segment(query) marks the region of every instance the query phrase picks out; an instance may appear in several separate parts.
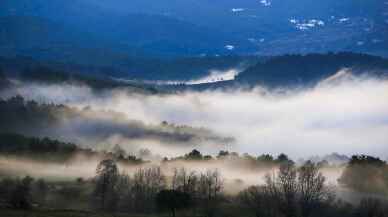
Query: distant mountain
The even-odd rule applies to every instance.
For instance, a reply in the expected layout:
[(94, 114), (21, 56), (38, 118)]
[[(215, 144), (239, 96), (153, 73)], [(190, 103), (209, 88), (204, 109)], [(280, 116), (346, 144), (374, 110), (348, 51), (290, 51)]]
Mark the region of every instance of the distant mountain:
[[(260, 85), (272, 88), (283, 87), (312, 86), (325, 82), (335, 82), (350, 76), (345, 73), (336, 74), (342, 70), (347, 69), (355, 76), (365, 74), (381, 77), (388, 76), (388, 59), (371, 55), (343, 52), (337, 53), (298, 55), (285, 55), (265, 58), (232, 56), (165, 59), (134, 58), (128, 59), (126, 63), (118, 67), (88, 67), (84, 65), (77, 65), (51, 61), (39, 61), (29, 58), (18, 57), (12, 58), (0, 58), (0, 66), (6, 74), (14, 75), (18, 74), (27, 78), (45, 81), (66, 81), (76, 79), (98, 88), (123, 86), (130, 87), (152, 93), (164, 90), (170, 91), (185, 90), (206, 90), (218, 88), (251, 87)], [(192, 84), (188, 81), (205, 79), (215, 72), (228, 72), (228, 70), (236, 70), (236, 76), (231, 80), (219, 79), (213, 83), (206, 83), (206, 79), (202, 84)]]
[(301, 87), (310, 87), (329, 82), (335, 82), (352, 77), (362, 75), (369, 75), (377, 77), (388, 77), (388, 59), (372, 55), (346, 52), (338, 53), (315, 54), (299, 55), (284, 55), (264, 58), (237, 74), (233, 80), (224, 81), (220, 81), (212, 83), (192, 84), (169, 86), (163, 86), (159, 88), (173, 89), (181, 91), (202, 91), (206, 90), (238, 88), (237, 89), (245, 88), (249, 89), (258, 85), (270, 88)]
[(4, 89), (10, 86), (10, 82), (9, 81), (3, 73), (1, 67), (0, 69), (0, 90)]
[(239, 41), (235, 42), (233, 51), (239, 53), (254, 51), (259, 54), (270, 55), (277, 55), (287, 53), (306, 53), (310, 52), (347, 51), (367, 52), (382, 55), (387, 55), (388, 42), (386, 38), (388, 34), (388, 5), (382, 0), (371, 0), (367, 2), (360, 0), (327, 0), (323, 1), (299, 0), (219, 0), (212, 1), (204, 0), (169, 0), (156, 2), (152, 0), (135, 0), (131, 1), (121, 0), (104, 1), (92, 0), (83, 0), (105, 8), (111, 9), (121, 13), (131, 13), (136, 12), (162, 15), (179, 19), (192, 23), (240, 36)]
[[(15, 75), (24, 73), (28, 71), (36, 72), (44, 68), (42, 75), (45, 71), (60, 72), (71, 74), (77, 74), (89, 77), (96, 77), (100, 79), (119, 79), (138, 83), (142, 81), (170, 81), (181, 82), (201, 79), (206, 76), (215, 71), (242, 70), (265, 59), (254, 56), (231, 56), (209, 57), (173, 58), (169, 59), (159, 58), (130, 57), (126, 56), (116, 59), (114, 55), (109, 55), (106, 51), (105, 56), (91, 50), (92, 53), (84, 58), (80, 58), (77, 60), (83, 60), (83, 64), (75, 62), (76, 57), (71, 55), (61, 58), (56, 55), (57, 59), (48, 57), (45, 60), (22, 56), (8, 57), (0, 57), (0, 66), (6, 74)], [(94, 59), (101, 59), (95, 64), (85, 64), (85, 62), (90, 62)], [(73, 54), (79, 56), (86, 53), (80, 51)]]
[(126, 51), (124, 53), (117, 49), (120, 47), (113, 42), (105, 40), (97, 35), (86, 32), (61, 23), (44, 18), (29, 16), (8, 16), (4, 17), (0, 17), (0, 55), (9, 57), (18, 56), (28, 56), (43, 60), (51, 60), (69, 63), (75, 63), (87, 65), (102, 66), (116, 64), (130, 57), (142, 53), (128, 46), (122, 46), (119, 48)]
[[(314, 2), (307, 0), (217, 0), (213, 1), (203, 0), (167, 0), (163, 1), (145, 0), (113, 0), (109, 1), (87, 0), (2, 0), (0, 11), (1, 17), (37, 17), (57, 23), (56, 27), (42, 25), (50, 28), (45, 37), (51, 41), (60, 35), (68, 37), (66, 41), (56, 41), (53, 53), (59, 55), (81, 53), (77, 60), (94, 53), (94, 49), (88, 53), (81, 50), (58, 49), (70, 43), (84, 45), (75, 47), (84, 49), (99, 48), (97, 53), (101, 53), (105, 50), (118, 52), (117, 56), (132, 54), (143, 54), (157, 56), (184, 56), (245, 54), (278, 55), (289, 53), (303, 53), (335, 51), (354, 51), (388, 56), (388, 5), (381, 0), (370, 0), (367, 4), (361, 0), (329, 0)], [(32, 42), (36, 39), (27, 32), (32, 31), (30, 26), (38, 25), (35, 21), (31, 24), (19, 25), (20, 31), (9, 37), (19, 38), (22, 32), (27, 40)], [(17, 26), (5, 18), (0, 33), (8, 26)], [(2, 53), (13, 52), (13, 48), (2, 46)], [(58, 31), (58, 26), (65, 26), (70, 33)], [(38, 48), (28, 51), (32, 54), (41, 55)], [(8, 37), (9, 41), (3, 41), (6, 45), (15, 42)], [(83, 41), (85, 38), (95, 42)]]
[[(5, 0), (0, 11), (0, 15), (7, 17), (29, 17), (29, 19), (36, 19), (31, 17), (37, 17), (55, 22), (60, 26), (66, 26), (70, 32), (59, 31), (54, 27), (50, 28), (45, 37), (51, 39), (51, 37), (55, 38), (60, 35), (75, 44), (81, 44), (90, 49), (90, 42), (86, 42), (82, 39), (88, 38), (95, 39), (95, 46), (110, 50), (116, 50), (126, 53), (131, 52), (130, 47), (136, 47), (137, 49), (146, 51), (151, 55), (181, 55), (200, 54), (208, 52), (216, 53), (224, 50), (223, 36), (209, 29), (169, 17), (158, 15), (143, 14), (139, 13), (133, 14), (119, 14), (113, 11), (102, 8), (86, 3), (82, 0), (73, 0), (69, 1), (55, 0), (50, 1), (40, 0), (33, 1), (25, 0)], [(13, 26), (26, 32), (33, 30), (29, 26), (35, 27), (41, 25), (45, 27), (51, 27), (46, 23), (38, 23), (34, 21), (28, 21), (23, 25), (16, 27), (14, 22), (3, 18), (4, 26), (2, 32), (7, 31), (7, 26)], [(19, 33), (15, 32), (15, 37), (20, 37)], [(57, 41), (56, 46), (64, 45)], [(40, 44), (38, 39), (35, 44)], [(77, 33), (83, 33), (82, 37)], [(32, 42), (35, 38), (31, 37)]]
[(235, 82), (245, 84), (255, 85), (259, 84), (267, 86), (289, 86), (315, 84), (321, 80), (329, 77), (335, 74), (341, 69), (350, 68), (354, 74), (368, 73), (380, 76), (383, 75), (388, 75), (388, 59), (363, 54), (349, 53), (330, 53), (328, 54), (291, 55), (288, 55), (274, 57), (265, 62), (261, 62), (251, 67), (239, 74), (236, 78)]

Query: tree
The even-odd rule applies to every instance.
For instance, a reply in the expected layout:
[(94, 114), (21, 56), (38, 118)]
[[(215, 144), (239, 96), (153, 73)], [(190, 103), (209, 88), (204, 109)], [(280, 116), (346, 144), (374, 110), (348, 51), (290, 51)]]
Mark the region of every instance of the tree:
[(139, 150), (139, 154), (138, 152), (140, 158), (145, 159), (152, 157), (152, 154), (150, 150), (146, 148), (143, 148)]
[(121, 159), (125, 158), (126, 154), (127, 155), (125, 150), (118, 144), (117, 144), (113, 147), (112, 151), (115, 157), (119, 159)]
[(200, 198), (202, 205), (203, 210), (205, 211), (205, 215), (208, 217), (212, 217), (214, 216), (219, 204), (220, 200), (220, 194), (222, 193), (223, 187), (223, 181), (220, 172), (217, 170), (209, 170), (205, 173), (201, 173), (200, 176), (199, 180), (198, 193), (201, 197)]
[(191, 206), (191, 202), (192, 200), (189, 194), (180, 191), (174, 190), (162, 190), (156, 195), (156, 199), (158, 207), (163, 210), (164, 209), (169, 210), (171, 213), (172, 217), (176, 217), (176, 210), (187, 208)]
[(315, 164), (310, 161), (308, 161), (298, 169), (298, 181), (299, 199), (301, 211), (301, 217), (309, 217), (313, 210), (317, 209), (318, 206), (329, 199), (331, 195), (329, 189), (325, 185), (325, 177), (319, 171), (319, 167)]
[(186, 193), (190, 194), (192, 198), (196, 197), (196, 193), (198, 186), (198, 178), (195, 172), (193, 171), (188, 171), (184, 168), (179, 168), (181, 169), (174, 169), (174, 173), (172, 179), (171, 186), (173, 190), (177, 190)]
[(345, 185), (350, 188), (358, 191), (365, 192), (383, 194), (388, 194), (388, 165), (383, 161), (377, 158), (371, 156), (361, 155), (354, 155), (351, 159), (346, 168), (342, 174), (339, 180), (340, 183)]
[(297, 217), (297, 209), (296, 205), (298, 189), (297, 184), (297, 171), (294, 165), (291, 161), (286, 161), (280, 165), (279, 170), (277, 174), (272, 176), (268, 175), (266, 177), (266, 188), (271, 198), (273, 198), (276, 203), (277, 208), (282, 212), (284, 216), (289, 217)]
[(96, 184), (94, 192), (94, 195), (100, 203), (100, 208), (104, 210), (114, 210), (117, 201), (117, 197), (115, 189), (118, 179), (119, 175), (117, 166), (115, 161), (110, 159), (102, 160), (97, 167), (96, 172)]
[(132, 190), (134, 201), (134, 207), (135, 211), (142, 212), (150, 212), (154, 210), (154, 206), (155, 198), (158, 192), (164, 189), (166, 184), (165, 177), (161, 171), (160, 167), (151, 167), (153, 168), (143, 169), (141, 168), (136, 171), (133, 178), (133, 185)]
[(258, 186), (252, 186), (247, 189), (239, 193), (238, 198), (241, 204), (246, 207), (252, 210), (253, 210), (254, 213), (256, 217), (267, 216), (271, 216), (271, 207), (270, 198), (268, 194), (267, 193), (266, 188)]
[(46, 202), (46, 198), (49, 190), (49, 186), (48, 185), (45, 181), (44, 179), (40, 179), (36, 181), (34, 191), (35, 189), (34, 195), (37, 199), (38, 202), (42, 205), (44, 205)]
[(118, 199), (118, 210), (128, 212), (133, 211), (134, 207), (133, 187), (133, 180), (130, 176), (125, 174), (121, 174), (118, 181), (117, 185)]
[(269, 199), (274, 201), (277, 209), (281, 212), (283, 216), (290, 217), (294, 217), (298, 216), (307, 217), (312, 216), (313, 211), (318, 210), (322, 204), (330, 201), (334, 195), (325, 184), (325, 178), (319, 171), (319, 167), (310, 161), (308, 161), (299, 168), (296, 168), (292, 161), (286, 161), (281, 164), (277, 173), (271, 176), (267, 174), (265, 189), (269, 196)]
[(185, 158), (189, 160), (202, 160), (203, 156), (202, 155), (198, 150), (195, 149), (193, 150), (189, 153), (185, 155)]
[(31, 184), (33, 181), (32, 177), (27, 176), (26, 177), (19, 181), (18, 182), (16, 186), (12, 192), (10, 204), (11, 204), (13, 208), (20, 209), (30, 209), (31, 207), (31, 200), (32, 202), (31, 193)]
[(356, 217), (387, 217), (388, 215), (388, 204), (384, 204), (381, 200), (373, 198), (365, 198), (361, 200), (359, 205), (356, 210)]
[(229, 156), (229, 152), (227, 151), (222, 150), (220, 151), (219, 152), (219, 153), (217, 157), (217, 158), (221, 159), (226, 157)]
[(286, 163), (290, 162), (293, 163), (293, 161), (289, 159), (289, 158), (286, 154), (282, 153), (277, 157), (276, 161), (279, 163)]

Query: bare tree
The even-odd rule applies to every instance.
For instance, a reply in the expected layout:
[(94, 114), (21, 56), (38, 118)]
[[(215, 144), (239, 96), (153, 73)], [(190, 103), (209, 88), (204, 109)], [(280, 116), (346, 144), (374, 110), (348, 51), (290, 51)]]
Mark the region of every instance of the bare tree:
[(276, 202), (277, 209), (281, 212), (283, 216), (290, 217), (300, 216), (305, 217), (310, 217), (313, 211), (318, 209), (320, 205), (333, 199), (334, 199), (334, 195), (325, 184), (325, 177), (319, 171), (319, 167), (315, 164), (309, 161), (297, 169), (292, 161), (286, 161), (280, 165), (277, 174), (267, 175), (266, 178), (266, 183), (265, 187), (270, 199)]
[(119, 176), (118, 169), (115, 161), (110, 159), (102, 160), (97, 167), (96, 172), (96, 184), (94, 192), (94, 195), (97, 200), (100, 201), (100, 208), (104, 210), (113, 210), (116, 204), (117, 196), (115, 189)]
[(118, 195), (118, 209), (121, 211), (129, 212), (133, 211), (134, 205), (134, 200), (132, 188), (133, 188), (133, 180), (129, 175), (125, 174), (121, 174), (118, 181), (116, 189), (117, 189)]
[(172, 179), (171, 186), (173, 190), (177, 190), (182, 192), (190, 194), (191, 196), (195, 196), (198, 186), (198, 177), (194, 171), (188, 171), (184, 168), (179, 168), (181, 169), (174, 169), (174, 171)]
[(238, 198), (241, 204), (246, 207), (254, 211), (255, 216), (258, 217), (267, 216), (271, 216), (270, 213), (270, 206), (267, 206), (269, 201), (269, 196), (267, 193), (266, 188), (259, 186), (252, 186), (247, 189), (239, 193)]
[(298, 189), (297, 180), (297, 171), (295, 167), (293, 162), (289, 161), (285, 161), (280, 165), (279, 170), (277, 174), (269, 175), (266, 176), (266, 188), (270, 196), (276, 203), (278, 210), (282, 212), (284, 216), (289, 217), (297, 217), (297, 207), (296, 205)]
[(26, 177), (19, 181), (18, 179), (16, 186), (13, 190), (11, 195), (10, 202), (13, 208), (20, 209), (27, 209), (31, 208), (32, 195), (31, 194), (31, 184), (33, 181), (32, 177), (26, 176)]
[(202, 208), (204, 209), (205, 213), (206, 216), (210, 217), (214, 216), (216, 210), (220, 201), (220, 194), (222, 193), (223, 187), (223, 181), (221, 175), (218, 170), (209, 170), (205, 173), (200, 173), (198, 193), (202, 196), (201, 197), (200, 199), (202, 203)]
[(166, 184), (165, 177), (161, 171), (160, 167), (154, 167), (152, 168), (144, 169), (140, 168), (134, 175), (133, 184), (133, 188), (132, 190), (134, 195), (135, 207), (135, 211), (145, 211), (149, 212), (155, 209), (154, 204), (156, 195), (160, 191), (164, 189)]
[(325, 178), (319, 170), (318, 166), (310, 161), (308, 161), (298, 169), (298, 183), (299, 197), (299, 201), (301, 212), (301, 217), (309, 217), (314, 209), (315, 209), (322, 203), (329, 199), (332, 195), (329, 190), (325, 185)]
[(388, 215), (388, 205), (385, 201), (385, 203), (379, 199), (373, 198), (365, 198), (360, 201), (360, 203), (356, 210), (356, 216), (359, 217), (387, 217)]
[(40, 179), (36, 181), (33, 190), (33, 194), (36, 199), (37, 202), (42, 206), (46, 204), (46, 198), (49, 190), (49, 186), (48, 185), (44, 179)]
[(189, 194), (180, 191), (174, 190), (162, 190), (157, 194), (156, 199), (157, 204), (159, 209), (166, 209), (170, 211), (171, 212), (171, 216), (174, 217), (176, 216), (176, 211), (182, 209), (186, 209), (190, 207), (191, 205), (191, 198)]

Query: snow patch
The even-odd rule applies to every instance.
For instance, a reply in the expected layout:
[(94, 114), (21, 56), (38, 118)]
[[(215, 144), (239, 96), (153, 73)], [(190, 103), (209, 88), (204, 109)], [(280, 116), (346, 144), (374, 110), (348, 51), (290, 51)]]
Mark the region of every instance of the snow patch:
[(260, 2), (263, 6), (267, 7), (271, 6), (272, 2), (269, 0), (260, 0)]
[(232, 7), (231, 12), (236, 13), (245, 11), (245, 9), (243, 8), (233, 8)]
[(255, 44), (261, 43), (265, 42), (265, 39), (263, 38), (258, 39), (254, 38), (248, 38), (248, 41)]
[(297, 19), (290, 19), (289, 22), (295, 26), (295, 28), (299, 29), (300, 30), (307, 30), (312, 28), (324, 26), (325, 24), (326, 23), (322, 20), (317, 19), (303, 20), (302, 21)]
[(233, 45), (227, 45), (226, 44), (225, 49), (230, 50), (234, 50), (235, 48), (235, 46)]
[(341, 18), (338, 20), (341, 24), (342, 23), (346, 22), (350, 20), (350, 18)]

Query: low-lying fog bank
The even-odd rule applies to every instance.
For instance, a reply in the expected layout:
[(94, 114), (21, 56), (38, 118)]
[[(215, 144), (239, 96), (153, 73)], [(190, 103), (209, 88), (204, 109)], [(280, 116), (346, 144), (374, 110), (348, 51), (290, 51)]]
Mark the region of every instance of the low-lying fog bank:
[[(118, 163), (119, 171), (124, 174), (134, 174), (137, 170), (141, 168), (159, 167), (169, 180), (173, 174), (175, 169), (185, 168), (188, 172), (193, 171), (197, 173), (206, 173), (206, 171), (211, 171), (218, 170), (222, 176), (226, 186), (225, 192), (229, 194), (235, 194), (248, 187), (254, 185), (260, 185), (265, 184), (265, 175), (276, 173), (278, 166), (268, 167), (250, 167), (246, 164), (237, 162), (230, 160), (206, 161), (191, 161), (177, 160), (179, 161), (161, 162), (151, 162), (140, 164), (132, 164)], [(24, 157), (18, 157), (0, 156), (0, 176), (22, 177), (28, 175), (37, 179), (42, 178), (49, 180), (64, 181), (71, 181), (80, 178), (86, 180), (95, 177), (95, 171), (97, 166), (102, 159), (94, 158), (90, 158), (80, 155), (76, 155), (70, 160), (64, 163), (58, 162), (47, 162), (34, 160)], [(338, 185), (337, 180), (341, 175), (344, 168), (342, 165), (337, 167), (326, 167), (321, 169), (322, 174), (327, 178), (327, 184), (334, 186)]]
[[(341, 71), (334, 76), (323, 81), (313, 88), (300, 88), (269, 90), (263, 87), (258, 87), (252, 90), (219, 90), (199, 92), (188, 92), (166, 95), (140, 95), (128, 93), (124, 90), (111, 90), (96, 94), (88, 86), (60, 85), (47, 85), (32, 83), (21, 83), (15, 89), (2, 92), (2, 97), (9, 97), (17, 93), (28, 99), (33, 99), (39, 102), (48, 102), (61, 103), (82, 109), (89, 106), (95, 110), (113, 111), (123, 113), (129, 120), (138, 120), (148, 124), (159, 124), (164, 121), (181, 125), (208, 128), (223, 137), (231, 137), (236, 139), (236, 143), (225, 149), (242, 153), (258, 154), (267, 153), (276, 155), (283, 152), (288, 154), (294, 159), (337, 152), (349, 155), (361, 153), (387, 158), (388, 148), (388, 80), (365, 76), (354, 77), (349, 71)], [(136, 144), (147, 144), (147, 148), (162, 155), (181, 154), (188, 150), (162, 149), (147, 140), (128, 140), (122, 133), (108, 132), (106, 137), (123, 146), (136, 146)], [(212, 153), (216, 152), (220, 149), (207, 149), (206, 145), (198, 147), (200, 151)]]

